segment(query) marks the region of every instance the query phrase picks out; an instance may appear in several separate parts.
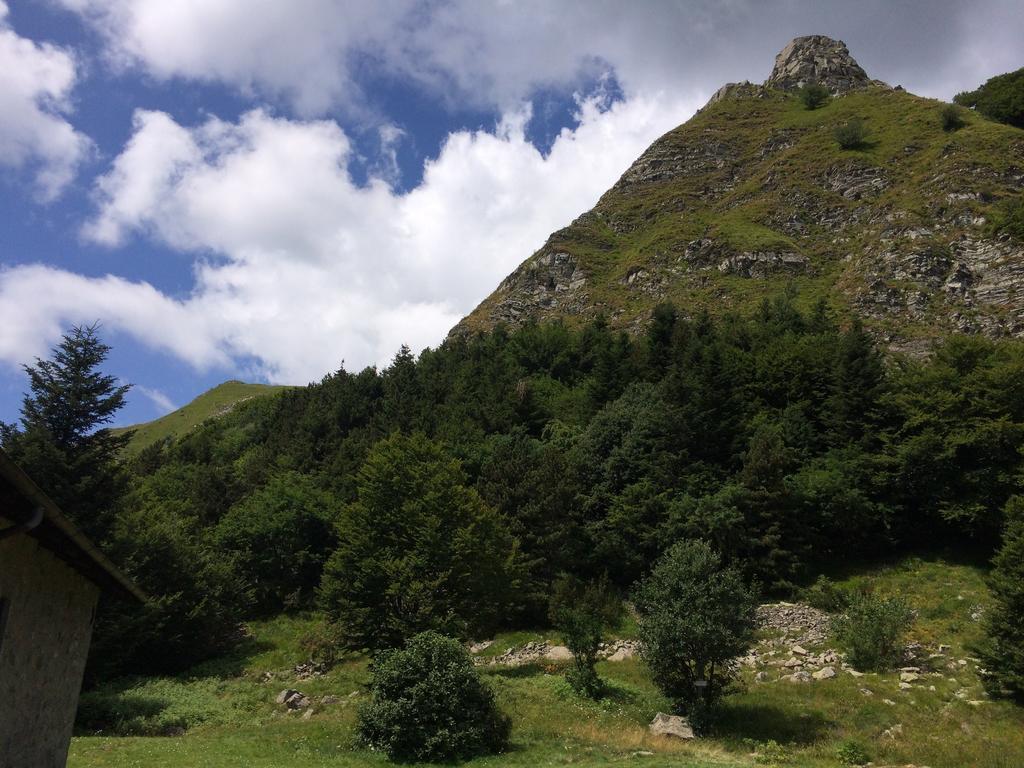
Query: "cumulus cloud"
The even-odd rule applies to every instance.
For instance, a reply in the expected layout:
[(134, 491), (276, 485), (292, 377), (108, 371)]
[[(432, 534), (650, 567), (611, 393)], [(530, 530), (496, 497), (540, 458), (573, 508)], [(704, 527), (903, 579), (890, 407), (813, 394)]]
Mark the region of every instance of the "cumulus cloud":
[(38, 44), (17, 34), (8, 23), (8, 6), (0, 0), (0, 165), (17, 168), (29, 167), (33, 172), (39, 197), (46, 201), (54, 199), (71, 180), (91, 145), (87, 138), (75, 130), (65, 117), (70, 110), (69, 96), (76, 80), (75, 59), (67, 51), (49, 44)]
[(883, 0), (843, 3), (797, 0), (771, 4), (747, 0), (661, 0), (629, 4), (616, 0), (524, 0), (512, 3), (501, 0), (395, 0), (383, 3), (354, 3), (337, 0), (294, 0), (288, 3), (253, 3), (246, 0), (180, 0), (60, 0), (90, 20), (105, 38), (110, 57), (121, 66), (140, 66), (158, 78), (180, 77), (217, 82), (282, 98), (306, 115), (323, 114), (330, 106), (365, 107), (359, 73), (369, 70), (416, 83), (454, 101), (509, 108), (538, 87), (579, 83), (581, 77), (613, 69), (628, 94), (666, 92), (681, 94), (710, 93), (727, 80), (766, 78), (775, 55), (792, 36), (821, 33), (844, 39), (871, 76), (902, 83), (914, 92), (946, 98), (992, 74), (1013, 67), (1024, 24), (1018, 0), (983, 0), (969, 5), (955, 0), (899, 3)]
[(697, 103), (638, 98), (608, 106), (598, 97), (578, 100), (578, 127), (563, 130), (545, 156), (525, 138), (529, 106), (507, 113), (493, 131), (462, 131), (450, 134), (436, 159), (426, 162), (421, 185), (402, 195), (379, 177), (359, 187), (346, 171), (352, 147), (344, 131), (333, 121), (292, 121), (255, 109), (233, 123), (215, 119), (187, 128), (162, 112), (138, 111), (132, 138), (96, 186), (97, 212), (82, 234), (99, 243), (120, 244), (142, 235), (195, 255), (195, 286), (190, 296), (173, 300), (150, 286), (114, 278), (89, 279), (39, 266), (10, 269), (0, 275), (0, 358), (19, 359), (58, 334), (62, 319), (90, 316), (201, 367), (241, 358), (259, 360), (259, 372), (274, 381), (305, 382), (337, 368), (344, 359), (350, 368), (388, 360), (403, 342), (417, 349), (440, 342), (446, 332), (549, 234), (592, 206), (599, 196), (652, 140), (690, 115)]

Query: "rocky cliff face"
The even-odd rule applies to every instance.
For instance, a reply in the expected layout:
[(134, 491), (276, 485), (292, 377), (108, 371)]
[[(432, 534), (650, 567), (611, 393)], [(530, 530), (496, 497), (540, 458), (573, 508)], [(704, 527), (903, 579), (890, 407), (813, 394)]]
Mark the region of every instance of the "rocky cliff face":
[[(968, 126), (952, 134), (941, 130), (939, 102), (919, 98), (869, 78), (841, 41), (812, 36), (795, 39), (781, 51), (769, 78), (763, 83), (725, 86), (697, 116), (652, 144), (590, 211), (556, 234), (455, 329), (454, 333), (553, 318), (579, 323), (602, 313), (617, 327), (642, 329), (657, 302), (672, 300), (683, 312), (743, 310), (792, 285), (808, 304), (822, 296), (843, 315), (857, 314), (895, 349), (924, 350), (933, 338), (952, 332), (1024, 336), (1024, 244), (992, 235), (988, 226), (994, 205), (1024, 189), (1024, 131), (970, 117)], [(831, 136), (834, 127), (854, 117), (864, 119), (870, 132), (868, 144), (858, 151), (842, 151)], [(806, 111), (791, 91), (812, 80), (826, 85), (836, 97), (822, 109)]]

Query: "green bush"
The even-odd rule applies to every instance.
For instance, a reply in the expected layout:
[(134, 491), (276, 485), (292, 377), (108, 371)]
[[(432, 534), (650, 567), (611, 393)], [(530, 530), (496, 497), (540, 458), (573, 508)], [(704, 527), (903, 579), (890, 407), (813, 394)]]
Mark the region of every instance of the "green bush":
[(341, 659), (344, 654), (344, 633), (336, 623), (325, 619), (321, 619), (299, 638), (299, 647), (306, 653), (311, 662), (330, 668), (334, 667)]
[(966, 125), (966, 123), (959, 107), (949, 104), (943, 107), (941, 111), (941, 124), (944, 131), (951, 132), (958, 130)]
[(988, 230), (991, 235), (1005, 234), (1020, 241), (1024, 241), (1024, 196), (1017, 196), (1004, 201), (991, 211)]
[(865, 748), (858, 742), (854, 740), (845, 740), (838, 745), (836, 751), (837, 758), (843, 765), (849, 765), (860, 766), (870, 762), (871, 759)]
[(853, 118), (845, 123), (835, 128), (833, 134), (835, 139), (841, 148), (845, 150), (849, 150), (861, 148), (865, 145), (868, 133), (864, 121), (860, 118)]
[(807, 110), (814, 110), (825, 104), (831, 94), (828, 88), (818, 83), (808, 83), (798, 90), (798, 94), (801, 101)]
[(903, 649), (900, 642), (913, 621), (913, 613), (901, 597), (882, 598), (871, 593), (853, 595), (845, 613), (833, 620), (833, 630), (839, 644), (846, 653), (848, 662), (860, 671), (882, 671), (896, 666), (901, 659)]
[(404, 649), (381, 652), (372, 665), (371, 701), (359, 711), (358, 733), (362, 741), (372, 748), (383, 751), (391, 760), (413, 762), (420, 761), (441, 762), (465, 759), (478, 755), (500, 752), (507, 747), (511, 720), (498, 710), (492, 692), (480, 678), (467, 651), (456, 641), (434, 632), (425, 632), (412, 638)]
[(651, 573), (637, 588), (634, 595), (643, 658), (650, 669), (655, 682), (672, 703), (677, 712), (688, 715), (694, 728), (702, 728), (733, 677), (730, 660), (745, 653), (751, 646), (755, 624), (756, 597), (735, 568), (723, 566), (720, 556), (704, 541), (682, 540), (671, 547), (655, 565)]
[(963, 106), (973, 108), (985, 117), (1020, 128), (1024, 128), (1024, 67), (1018, 70), (991, 78), (975, 91), (959, 93), (954, 98), (954, 102)]
[(595, 670), (600, 644), (605, 630), (618, 622), (622, 614), (622, 604), (611, 588), (606, 578), (586, 585), (572, 576), (563, 576), (554, 583), (549, 612), (549, 617), (556, 628), (560, 631), (567, 646), (573, 655), (574, 664), (565, 677), (570, 685), (578, 694), (597, 699), (604, 691), (604, 685)]
[(985, 617), (986, 640), (977, 650), (988, 673), (984, 678), (986, 689), (993, 695), (1011, 698), (1024, 704), (1024, 625), (1020, 619), (1024, 614), (1024, 497), (1015, 496), (1005, 506), (1006, 525), (1001, 547), (993, 562), (993, 569), (989, 578), (994, 604)]
[(803, 590), (801, 597), (804, 602), (818, 609), (831, 613), (837, 613), (845, 610), (849, 603), (849, 596), (847, 591), (840, 587), (828, 577), (820, 575), (813, 585)]
[(346, 646), (351, 650), (394, 648), (421, 631), (434, 630), (462, 638), (488, 635), (507, 617), (517, 584), (518, 549), (502, 518), (468, 486), (461, 464), (421, 433), (408, 436), (396, 434), (375, 444), (358, 475), (358, 500), (344, 508), (337, 529), (339, 546), (325, 565), (320, 594), (323, 607), (330, 618), (340, 623)]

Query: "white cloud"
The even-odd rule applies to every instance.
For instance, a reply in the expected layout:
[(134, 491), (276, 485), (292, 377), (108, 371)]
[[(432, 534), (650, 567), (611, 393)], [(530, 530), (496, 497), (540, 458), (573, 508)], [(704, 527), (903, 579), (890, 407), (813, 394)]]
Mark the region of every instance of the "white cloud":
[(161, 112), (138, 112), (135, 133), (108, 173), (97, 182), (98, 213), (83, 235), (102, 243), (120, 243), (140, 234), (197, 254), (193, 294), (175, 301), (148, 286), (111, 277), (96, 281), (41, 267), (13, 268), (0, 275), (0, 358), (19, 359), (58, 335), (62, 320), (86, 315), (200, 366), (223, 363), (226, 356), (259, 360), (260, 372), (275, 381), (300, 383), (321, 377), (345, 360), (349, 368), (387, 361), (403, 342), (417, 349), (438, 343), (447, 331), (550, 234), (590, 207), (652, 139), (685, 118), (697, 105), (638, 97), (603, 110), (596, 99), (579, 101), (579, 127), (563, 130), (545, 156), (524, 137), (528, 108), (509, 113), (496, 130), (451, 133), (437, 158), (426, 165), (421, 186), (403, 195), (378, 178), (359, 188), (346, 171), (351, 147), (343, 131), (331, 121), (291, 121), (256, 110), (231, 123), (214, 120), (186, 129)]
[(168, 298), (148, 284), (128, 281), (118, 277), (89, 278), (51, 267), (35, 264), (0, 269), (0, 359), (14, 365), (46, 356), (53, 344), (69, 326), (102, 321), (105, 327), (128, 332), (152, 348), (172, 353), (198, 368), (229, 364), (230, 359), (220, 346), (217, 335), (210, 326), (212, 319), (190, 312), (187, 305)]
[(29, 167), (34, 173), (38, 196), (45, 201), (54, 199), (72, 179), (79, 164), (92, 146), (88, 139), (74, 129), (64, 116), (70, 109), (69, 97), (76, 80), (75, 61), (69, 52), (49, 44), (39, 44), (20, 36), (8, 25), (8, 6), (0, 0), (0, 165), (17, 168)]
[(760, 3), (750, 0), (652, 0), (638, 4), (613, 0), (396, 0), (374, 3), (319, 0), (255, 3), (243, 0), (59, 0), (91, 21), (104, 37), (110, 58), (122, 67), (139, 66), (158, 78), (178, 77), (224, 83), (246, 92), (281, 98), (307, 116), (325, 114), (335, 105), (362, 111), (372, 99), (359, 85), (367, 70), (412, 83), (454, 103), (510, 108), (542, 86), (579, 84), (581, 76), (613, 70), (629, 95), (658, 92), (681, 94), (710, 93), (726, 81), (766, 78), (776, 53), (796, 34), (821, 33), (844, 39), (872, 76), (896, 82), (924, 95), (946, 96), (1008, 67), (1024, 28), (1018, 0), (983, 0), (969, 4), (951, 0), (893, 3), (889, 0), (864, 0), (859, 3), (825, 3), (815, 0)]
[(177, 409), (177, 407), (169, 397), (165, 393), (158, 389), (136, 384), (132, 386), (132, 391), (136, 391), (145, 396), (153, 404), (160, 415), (164, 415)]

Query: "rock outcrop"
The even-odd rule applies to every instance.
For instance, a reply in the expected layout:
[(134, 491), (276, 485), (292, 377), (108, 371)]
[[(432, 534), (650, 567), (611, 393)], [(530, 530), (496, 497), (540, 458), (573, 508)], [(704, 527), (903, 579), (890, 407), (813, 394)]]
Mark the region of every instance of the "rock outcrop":
[(764, 86), (785, 90), (794, 90), (811, 83), (816, 83), (824, 86), (834, 93), (843, 93), (854, 89), (866, 87), (874, 83), (850, 54), (845, 43), (822, 35), (813, 35), (796, 38), (786, 45), (777, 56), (772, 71)]

